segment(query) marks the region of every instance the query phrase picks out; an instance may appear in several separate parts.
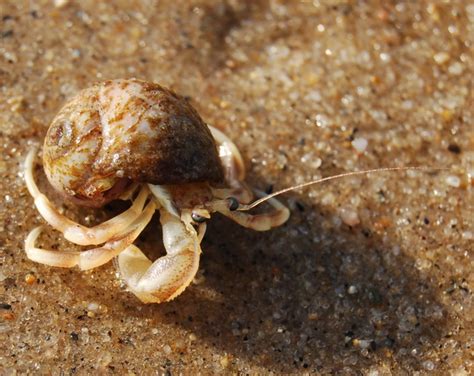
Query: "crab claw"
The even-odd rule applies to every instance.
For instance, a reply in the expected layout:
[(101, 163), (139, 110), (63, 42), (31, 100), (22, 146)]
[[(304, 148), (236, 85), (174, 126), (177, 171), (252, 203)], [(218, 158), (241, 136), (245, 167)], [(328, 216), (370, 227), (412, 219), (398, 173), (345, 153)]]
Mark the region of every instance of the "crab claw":
[(201, 250), (199, 244), (199, 235), (192, 229), (188, 228), (180, 218), (162, 208), (159, 213), (163, 231), (163, 241), (167, 254), (152, 263), (137, 246), (131, 245), (118, 256), (118, 267), (122, 278), (130, 290), (144, 303), (157, 303), (169, 301), (181, 294), (192, 281), (198, 269)]

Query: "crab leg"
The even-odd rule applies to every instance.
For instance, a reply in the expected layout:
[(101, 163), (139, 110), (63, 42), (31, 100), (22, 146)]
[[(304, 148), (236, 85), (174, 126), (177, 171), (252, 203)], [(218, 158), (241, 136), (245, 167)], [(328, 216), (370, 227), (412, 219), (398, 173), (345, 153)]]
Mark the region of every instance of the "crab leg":
[[(275, 198), (270, 198), (267, 202), (275, 209), (269, 213), (257, 214), (254, 215), (238, 211), (231, 211), (226, 207), (220, 206), (217, 211), (228, 217), (242, 226), (248, 228), (258, 231), (266, 231), (271, 229), (271, 228), (280, 226), (288, 220), (290, 213), (287, 207), (285, 206)], [(263, 192), (256, 191), (259, 196), (264, 196)]]
[(225, 171), (226, 179), (231, 186), (231, 187), (238, 188), (240, 187), (240, 182), (245, 179), (245, 166), (241, 155), (238, 149), (232, 141), (222, 132), (212, 126), (208, 125), (213, 137), (219, 145), (218, 148), (219, 156), (224, 167)]
[(209, 125), (208, 126), (214, 138), (218, 144), (219, 157), (224, 168), (225, 175), (225, 179), (231, 188), (217, 189), (219, 188), (213, 188), (213, 192), (214, 196), (223, 199), (231, 196), (236, 198), (243, 203), (249, 203), (253, 198), (253, 194), (243, 181), (245, 178), (245, 169), (243, 159), (236, 145), (221, 131)]
[(206, 232), (207, 227), (206, 223), (203, 223), (199, 224), (197, 233), (198, 235), (198, 243), (200, 244), (202, 241)]
[(65, 238), (73, 243), (80, 245), (94, 245), (104, 243), (109, 239), (115, 237), (126, 229), (141, 213), (149, 193), (148, 189), (144, 184), (130, 208), (113, 218), (103, 223), (91, 228), (81, 225), (60, 214), (46, 196), (40, 192), (34, 180), (33, 173), (33, 166), (35, 151), (33, 148), (28, 155), (25, 164), (25, 179), (28, 190), (33, 197), (35, 205), (42, 216), (49, 224), (57, 230), (63, 233)]
[(85, 251), (56, 251), (38, 248), (35, 246), (35, 242), (41, 232), (41, 225), (30, 232), (25, 241), (25, 248), (28, 258), (34, 261), (51, 266), (64, 267), (73, 267), (77, 265), (82, 270), (94, 268), (105, 264), (133, 243), (149, 222), (154, 214), (156, 207), (155, 202), (150, 202), (132, 224), (127, 228), (125, 233), (116, 238), (109, 241), (99, 248), (90, 249)]
[(180, 218), (167, 212), (163, 207), (160, 211), (160, 219), (163, 231), (163, 241), (167, 255), (160, 258), (152, 263), (137, 246), (131, 245), (118, 256), (118, 265), (121, 276), (133, 293), (144, 303), (158, 303), (172, 300), (184, 291), (193, 279), (198, 269), (201, 250), (197, 233), (189, 229)]

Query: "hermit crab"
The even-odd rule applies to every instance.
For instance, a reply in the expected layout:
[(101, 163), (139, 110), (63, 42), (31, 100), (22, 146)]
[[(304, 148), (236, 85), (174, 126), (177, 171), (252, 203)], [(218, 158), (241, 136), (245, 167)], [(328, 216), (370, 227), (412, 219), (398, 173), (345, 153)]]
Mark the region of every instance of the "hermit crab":
[[(41, 231), (41, 226), (31, 231), (24, 242), (27, 258), (40, 263), (60, 267), (78, 267), (83, 270), (98, 267), (117, 257), (118, 270), (129, 290), (145, 303), (159, 303), (174, 299), (191, 283), (198, 270), (201, 251), (200, 244), (206, 230), (206, 222), (211, 213), (219, 212), (245, 227), (260, 231), (264, 231), (283, 224), (289, 217), (289, 210), (273, 197), (264, 198), (274, 208), (268, 213), (252, 215), (241, 211), (250, 208), (247, 204), (254, 198), (254, 192), (244, 183), (245, 171), (241, 155), (235, 145), (221, 131), (206, 124), (186, 99), (159, 85), (134, 79), (122, 79), (99, 83), (78, 93), (60, 110), (48, 129), (43, 146), (43, 167), (50, 184), (65, 197), (79, 205), (100, 207), (114, 199), (131, 200), (131, 205), (127, 210), (107, 221), (94, 227), (86, 227), (65, 217), (38, 188), (33, 176), (36, 150), (31, 150), (26, 158), (24, 175), (27, 187), (41, 216), (69, 241), (78, 245), (95, 247), (82, 251), (59, 250), (55, 251), (36, 247), (35, 243)], [(159, 211), (166, 255), (152, 262), (133, 243), (150, 221), (155, 211)]]
[[(285, 223), (289, 217), (289, 210), (274, 197), (291, 190), (343, 177), (370, 173), (403, 170), (439, 170), (444, 168), (418, 167), (392, 167), (344, 173), (300, 184), (267, 195), (246, 186), (243, 160), (235, 144), (219, 130), (206, 124), (186, 99), (159, 85), (134, 79), (105, 81), (81, 91), (62, 108), (52, 122), (46, 135), (43, 148), (43, 167), (50, 184), (66, 198), (80, 205), (100, 207), (115, 199), (132, 201), (129, 208), (111, 219), (94, 227), (86, 227), (67, 218), (40, 191), (33, 177), (36, 149), (31, 150), (26, 158), (24, 175), (27, 187), (40, 214), (52, 227), (61, 232), (68, 241), (80, 245), (97, 247), (82, 251), (61, 250), (55, 251), (36, 247), (35, 243), (41, 232), (41, 226), (31, 231), (24, 242), (27, 258), (40, 263), (60, 267), (78, 267), (83, 270), (95, 268), (116, 258), (121, 278), (132, 292), (144, 303), (158, 303), (173, 300), (191, 283), (198, 270), (201, 251), (200, 245), (206, 230), (206, 221), (212, 213), (219, 212), (245, 227), (260, 231), (265, 231)], [(133, 243), (150, 221), (155, 211), (159, 211), (166, 255), (152, 262)], [(266, 201), (273, 207), (270, 212), (252, 215), (245, 212)], [(261, 197), (251, 203), (255, 194)]]

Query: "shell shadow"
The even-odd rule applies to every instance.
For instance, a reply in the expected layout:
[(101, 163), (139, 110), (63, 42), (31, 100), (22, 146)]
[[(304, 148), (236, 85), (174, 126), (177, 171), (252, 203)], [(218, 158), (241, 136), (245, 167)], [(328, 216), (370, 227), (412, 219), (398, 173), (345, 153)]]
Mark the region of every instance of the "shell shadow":
[[(293, 194), (290, 199), (298, 203), (288, 223), (269, 232), (259, 233), (241, 227), (227, 219), (216, 215), (210, 222), (202, 248), (201, 267), (204, 271), (205, 281), (201, 284), (192, 286), (176, 300), (167, 304), (146, 306), (139, 309), (125, 303), (127, 314), (154, 320), (184, 328), (198, 338), (234, 357), (275, 372), (318, 372), (322, 370), (341, 371), (346, 367), (369, 367), (382, 361), (395, 360), (402, 369), (422, 369), (417, 355), (429, 349), (443, 334), (447, 319), (437, 296), (436, 287), (431, 285), (415, 266), (415, 260), (397, 248), (396, 240), (390, 241), (359, 226), (353, 229), (347, 226), (328, 226), (328, 221), (334, 214), (315, 206), (306, 198)], [(309, 210), (316, 214), (312, 221), (307, 221)]]

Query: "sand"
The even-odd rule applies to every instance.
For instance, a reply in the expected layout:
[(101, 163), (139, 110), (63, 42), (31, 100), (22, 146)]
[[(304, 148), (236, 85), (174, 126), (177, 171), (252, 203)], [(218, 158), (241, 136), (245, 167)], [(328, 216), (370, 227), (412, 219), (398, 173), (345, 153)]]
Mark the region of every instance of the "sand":
[[(472, 86), (474, 5), (472, 1), (182, 1), (4, 1), (0, 7), (0, 374), (84, 375), (89, 374), (170, 375), (253, 374), (424, 375), (468, 375), (473, 369), (473, 220), (474, 138)], [(49, 124), (64, 102), (81, 89), (104, 79), (135, 77), (164, 85), (189, 98), (204, 119), (232, 137), (244, 156), (250, 185), (269, 191), (337, 173), (388, 166), (449, 167), (447, 171), (385, 173), (339, 180), (281, 196), (293, 214), (285, 226), (258, 234), (215, 214), (208, 226), (199, 273), (195, 283), (173, 302), (159, 305), (144, 305), (124, 288), (117, 278), (113, 262), (88, 272), (48, 267), (26, 259), (22, 242), (30, 230), (43, 223), (26, 189), (21, 168), (29, 148), (41, 144)], [(123, 209), (115, 204), (96, 210), (80, 208), (62, 201), (47, 184), (40, 168), (36, 170), (43, 191), (70, 217), (88, 225), (103, 221)], [(162, 253), (156, 218), (137, 243), (154, 259)], [(62, 235), (47, 226), (38, 244), (51, 249), (80, 249), (63, 240)]]

